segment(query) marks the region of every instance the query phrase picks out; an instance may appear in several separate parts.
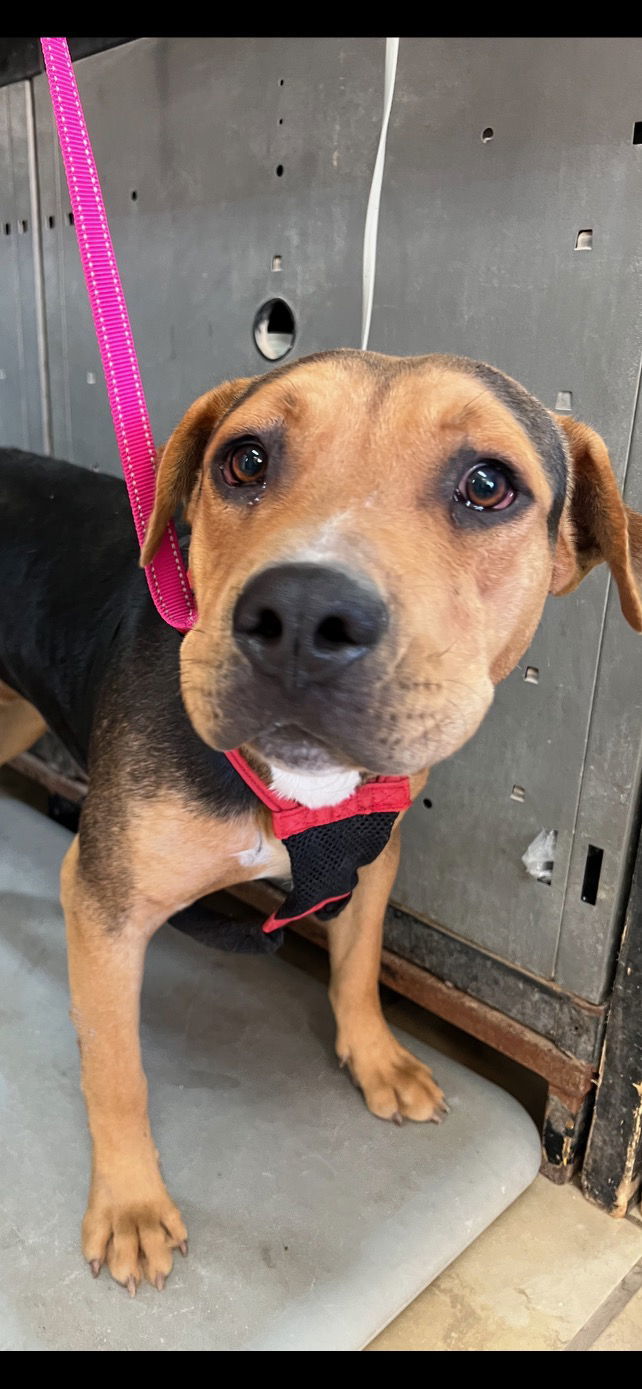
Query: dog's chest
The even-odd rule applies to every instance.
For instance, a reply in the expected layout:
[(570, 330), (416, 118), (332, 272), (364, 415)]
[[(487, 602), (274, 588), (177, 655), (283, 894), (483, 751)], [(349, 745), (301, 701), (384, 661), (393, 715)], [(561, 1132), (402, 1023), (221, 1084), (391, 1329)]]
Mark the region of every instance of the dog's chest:
[(157, 904), (166, 915), (211, 892), (261, 878), (289, 878), (290, 862), (286, 848), (272, 833), (263, 816), (225, 820), (202, 813), (178, 794), (165, 791), (162, 797), (139, 803), (130, 828), (130, 848), (137, 866), (137, 888), (144, 898)]

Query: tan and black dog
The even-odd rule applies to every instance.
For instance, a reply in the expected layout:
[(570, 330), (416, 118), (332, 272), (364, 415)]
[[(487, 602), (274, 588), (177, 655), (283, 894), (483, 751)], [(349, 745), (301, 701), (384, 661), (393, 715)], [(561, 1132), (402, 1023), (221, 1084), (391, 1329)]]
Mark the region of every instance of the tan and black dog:
[[(48, 725), (89, 772), (90, 783), (79, 832), (61, 870), (72, 998), (93, 1147), (91, 1190), (83, 1228), (83, 1251), (95, 1275), (103, 1263), (132, 1294), (143, 1276), (162, 1288), (176, 1247), (186, 1251), (187, 1230), (164, 1185), (150, 1128), (138, 1037), (139, 995), (147, 943), (170, 914), (208, 893), (245, 880), (288, 875), (289, 861), (264, 807), (219, 751), (240, 747), (269, 786), (310, 807), (341, 802), (361, 782), (377, 775), (408, 775), (415, 796), (432, 768), (473, 736), (491, 703), (495, 685), (511, 671), (531, 642), (548, 593), (567, 593), (601, 560), (610, 566), (627, 620), (642, 631), (642, 518), (623, 506), (602, 439), (586, 426), (555, 417), (512, 380), (482, 363), (437, 356), (402, 359), (344, 350), (302, 359), (259, 378), (228, 382), (196, 400), (159, 457), (156, 503), (142, 557), (151, 560), (169, 517), (183, 506), (189, 525), (189, 564), (199, 612), (198, 624), (183, 640), (156, 615), (135, 552), (125, 485), (113, 478), (12, 450), (0, 450), (0, 762), (29, 747)], [(378, 981), (382, 920), (399, 855), (397, 825), (384, 853), (361, 872), (352, 900), (329, 928), (337, 1047), (374, 1114), (389, 1120), (439, 1118), (444, 1100), (430, 1073), (391, 1036), (379, 1008)]]

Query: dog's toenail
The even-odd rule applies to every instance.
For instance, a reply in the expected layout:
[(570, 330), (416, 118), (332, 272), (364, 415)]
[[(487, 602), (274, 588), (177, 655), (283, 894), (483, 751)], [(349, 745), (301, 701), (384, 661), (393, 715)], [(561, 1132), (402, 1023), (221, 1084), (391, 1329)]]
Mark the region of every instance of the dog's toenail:
[(183, 1257), (186, 1257), (188, 1253), (188, 1240), (184, 1240), (179, 1243), (179, 1249)]
[(95, 1259), (90, 1262), (90, 1270), (93, 1278), (97, 1278), (99, 1275), (101, 1267), (101, 1263), (99, 1259)]
[(127, 1282), (127, 1288), (130, 1298), (135, 1298), (137, 1289), (136, 1285), (136, 1281), (134, 1277), (130, 1276)]
[(155, 1285), (158, 1291), (162, 1292), (164, 1288), (166, 1280), (165, 1276), (161, 1274), (156, 1276)]
[(393, 1123), (398, 1126), (402, 1126), (404, 1122), (403, 1117), (399, 1111), (396, 1111), (392, 1117)]

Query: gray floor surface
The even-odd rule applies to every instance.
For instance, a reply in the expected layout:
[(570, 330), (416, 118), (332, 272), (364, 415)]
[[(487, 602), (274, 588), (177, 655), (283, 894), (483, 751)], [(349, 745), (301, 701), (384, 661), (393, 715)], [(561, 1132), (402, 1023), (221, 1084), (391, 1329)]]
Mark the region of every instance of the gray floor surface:
[(134, 1301), (103, 1272), (94, 1283), (80, 1256), (79, 1231), (87, 1190), (89, 1147), (78, 1079), (78, 1054), (68, 1012), (63, 920), (58, 901), (58, 867), (70, 835), (34, 810), (0, 795), (0, 1348), (43, 1350), (355, 1350), (361, 1348), (513, 1201), (536, 1176), (540, 1155), (538, 1133), (517, 1101), (479, 1076), (414, 1040), (408, 1045), (434, 1068), (452, 1109), (442, 1126), (409, 1124), (399, 1128), (374, 1119), (334, 1060), (330, 1010), (320, 985), (277, 957), (222, 955), (165, 926), (150, 947), (144, 994), (142, 1034), (154, 1129), (168, 1186), (190, 1228), (190, 1256), (179, 1260), (163, 1295), (146, 1285)]

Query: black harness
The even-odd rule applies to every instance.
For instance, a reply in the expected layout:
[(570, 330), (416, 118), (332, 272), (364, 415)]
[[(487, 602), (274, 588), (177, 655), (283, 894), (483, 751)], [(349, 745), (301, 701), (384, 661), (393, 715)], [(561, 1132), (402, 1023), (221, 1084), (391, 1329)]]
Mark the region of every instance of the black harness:
[(365, 783), (338, 805), (310, 809), (297, 802), (279, 796), (265, 785), (238, 751), (225, 754), (244, 781), (270, 810), (274, 835), (284, 843), (290, 859), (292, 886), (284, 901), (263, 925), (263, 932), (267, 934), (314, 912), (321, 920), (336, 917), (347, 905), (358, 882), (358, 870), (374, 861), (385, 848), (399, 813), (411, 804), (408, 779), (404, 777), (381, 777)]

